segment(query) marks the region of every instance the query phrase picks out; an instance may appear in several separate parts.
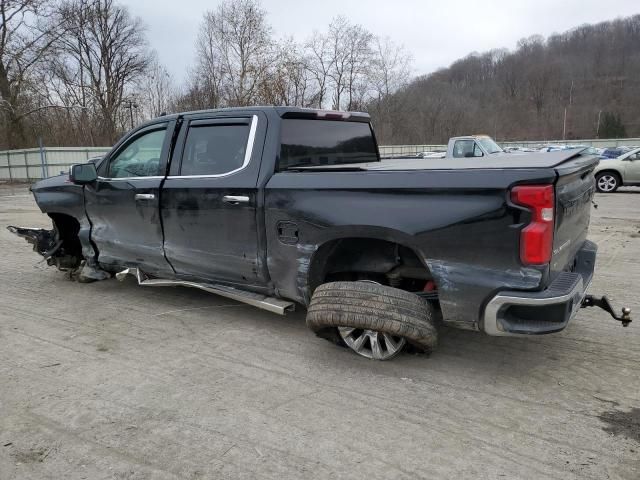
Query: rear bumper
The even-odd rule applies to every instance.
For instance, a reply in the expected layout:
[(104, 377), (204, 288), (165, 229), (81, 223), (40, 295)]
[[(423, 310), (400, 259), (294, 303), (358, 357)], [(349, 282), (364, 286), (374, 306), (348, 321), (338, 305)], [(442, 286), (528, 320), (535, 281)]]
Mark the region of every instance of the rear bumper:
[(494, 296), (486, 305), (483, 317), (483, 329), (488, 335), (499, 336), (532, 335), (553, 333), (563, 330), (580, 308), (594, 273), (597, 245), (589, 241), (585, 241), (575, 258), (575, 265), (572, 272), (562, 272), (545, 290), (536, 292), (510, 291), (503, 291)]

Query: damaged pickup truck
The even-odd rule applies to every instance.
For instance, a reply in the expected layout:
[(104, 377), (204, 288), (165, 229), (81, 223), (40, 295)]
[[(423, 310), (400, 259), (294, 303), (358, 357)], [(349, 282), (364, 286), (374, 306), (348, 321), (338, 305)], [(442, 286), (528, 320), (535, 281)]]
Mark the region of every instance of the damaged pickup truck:
[(534, 335), (561, 331), (582, 306), (601, 306), (625, 326), (631, 321), (629, 308), (617, 314), (606, 299), (585, 294), (594, 273), (597, 245), (587, 240), (597, 158), (573, 150), (539, 154), (434, 160), (410, 159), (381, 161), (368, 115), (271, 106), (193, 112), (157, 118), (127, 134), (102, 160), (72, 167), (70, 174), (40, 181), (31, 188), (39, 208), (53, 219), (52, 231), (10, 227), (11, 231), (27, 239), (48, 262), (84, 281), (133, 275), (141, 286), (192, 286), (281, 314), (300, 304), (307, 307), (307, 324), (317, 335), (347, 347), (368, 358), (383, 360), (396, 356), (406, 344), (426, 351), (435, 347), (440, 324), (505, 336)]

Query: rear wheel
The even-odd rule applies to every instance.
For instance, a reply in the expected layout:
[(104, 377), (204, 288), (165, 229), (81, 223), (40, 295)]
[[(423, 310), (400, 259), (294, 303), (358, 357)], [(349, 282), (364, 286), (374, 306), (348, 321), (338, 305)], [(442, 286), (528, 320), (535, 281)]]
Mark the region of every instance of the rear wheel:
[(318, 335), (344, 344), (361, 356), (378, 360), (388, 360), (399, 354), (408, 342), (424, 351), (431, 351), (437, 344), (437, 330), (434, 323), (434, 309), (429, 303), (412, 293), (371, 282), (332, 282), (321, 285), (314, 293), (307, 314), (307, 326)]
[(620, 177), (616, 173), (612, 172), (602, 172), (596, 175), (596, 187), (599, 192), (606, 193), (612, 193), (616, 191), (619, 187), (621, 183)]
[(338, 332), (345, 345), (353, 350), (360, 355), (370, 359), (383, 360), (388, 360), (394, 357), (400, 353), (407, 343), (406, 338), (379, 331), (368, 329), (360, 329), (342, 326), (338, 328)]

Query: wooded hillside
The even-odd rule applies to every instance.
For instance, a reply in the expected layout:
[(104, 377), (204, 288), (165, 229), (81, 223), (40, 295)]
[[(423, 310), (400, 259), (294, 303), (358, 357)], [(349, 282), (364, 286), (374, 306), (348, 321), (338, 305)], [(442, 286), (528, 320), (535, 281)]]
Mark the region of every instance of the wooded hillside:
[(521, 40), (515, 51), (495, 50), (484, 53), (474, 53), (444, 69), (418, 78), (370, 108), (380, 143), (402, 144), (444, 143), (450, 136), (485, 132), (501, 140), (538, 140), (563, 138), (564, 113), (566, 107), (566, 139), (640, 136), (640, 14), (623, 19), (584, 26), (546, 38), (536, 36)]
[[(165, 112), (252, 105), (283, 105), (371, 112), (380, 144), (444, 143), (453, 134), (488, 133), (500, 140), (524, 140), (576, 138), (640, 136), (640, 15), (575, 29), (549, 38), (533, 37), (521, 41), (515, 51), (497, 50), (469, 56), (435, 73), (412, 79), (412, 60), (406, 48), (338, 15), (321, 31), (310, 32), (308, 38), (295, 40), (273, 30), (259, 0), (224, 0), (203, 14), (194, 48), (195, 63), (177, 83), (148, 42), (145, 22), (117, 0), (0, 0), (0, 149), (36, 147), (40, 140), (47, 146), (109, 146), (133, 126)], [(422, 55), (428, 55), (438, 45), (424, 45)]]

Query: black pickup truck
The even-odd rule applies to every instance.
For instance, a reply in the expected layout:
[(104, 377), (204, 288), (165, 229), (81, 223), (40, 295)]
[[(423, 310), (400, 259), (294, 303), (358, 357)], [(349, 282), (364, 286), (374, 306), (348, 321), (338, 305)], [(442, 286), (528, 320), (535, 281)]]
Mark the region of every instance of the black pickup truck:
[(53, 220), (53, 230), (8, 227), (11, 231), (27, 239), (50, 264), (72, 272), (82, 281), (134, 275), (142, 286), (181, 285), (195, 287), (283, 314), (299, 304), (307, 307), (307, 324), (315, 333), (373, 359), (388, 359), (398, 354), (407, 343), (426, 351), (436, 346), (438, 324), (482, 331), (491, 335), (529, 335), (562, 331), (581, 306), (601, 306), (626, 326), (630, 321), (628, 308), (616, 315), (606, 298), (585, 295), (594, 272), (597, 245), (587, 240), (597, 158), (581, 155), (579, 150), (490, 158), (381, 160), (368, 114), (271, 107), (255, 107), (192, 112), (157, 118), (128, 133), (102, 160), (72, 167), (70, 175), (45, 179), (31, 187), (38, 206)]

